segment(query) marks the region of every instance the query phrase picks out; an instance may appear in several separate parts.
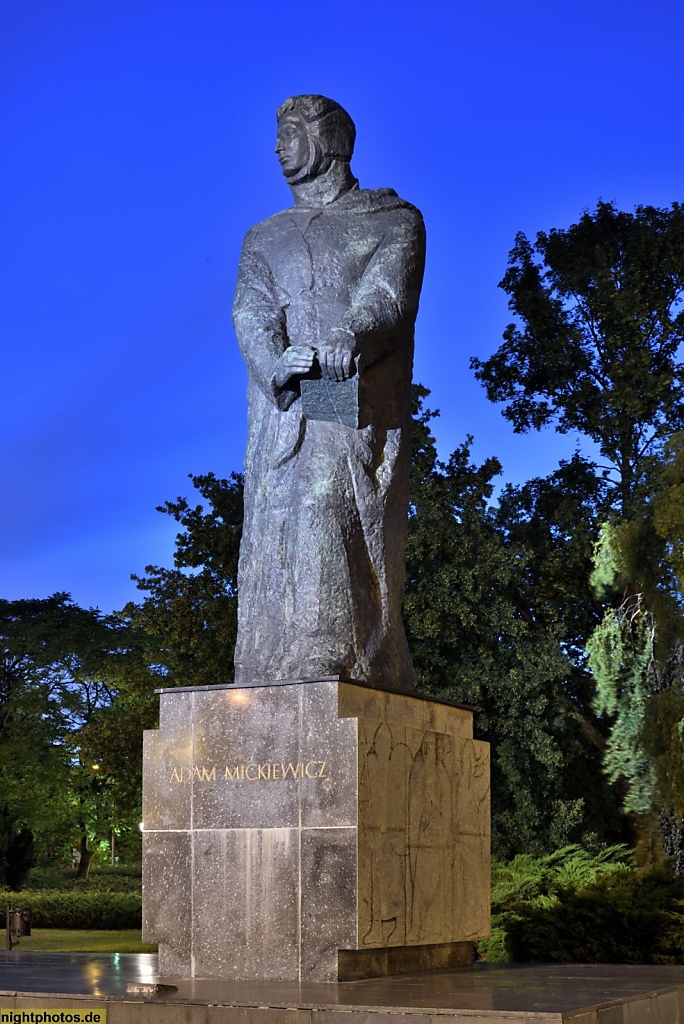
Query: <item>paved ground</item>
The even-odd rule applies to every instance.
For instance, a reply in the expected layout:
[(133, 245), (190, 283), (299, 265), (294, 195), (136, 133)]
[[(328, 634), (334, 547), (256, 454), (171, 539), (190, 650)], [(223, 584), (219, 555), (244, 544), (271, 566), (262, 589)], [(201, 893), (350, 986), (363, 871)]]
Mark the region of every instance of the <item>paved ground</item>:
[[(684, 1021), (684, 967), (600, 965), (538, 965), (492, 964), (437, 974), (396, 977), (335, 984), (303, 984), (288, 982), (238, 982), (226, 980), (202, 980), (162, 979), (175, 985), (177, 989), (154, 997), (154, 1002), (310, 1010), (361, 1010), (368, 1012), (408, 1012), (412, 1017), (464, 1013), (492, 1019), (500, 1014), (573, 1016), (586, 1010), (628, 1000), (633, 1010), (623, 1018), (634, 1024), (645, 1022)], [(18, 993), (78, 995), (100, 998), (126, 997), (128, 985), (156, 982), (156, 954), (33, 953), (17, 949), (0, 953), (0, 1001)]]
[[(51, 952), (35, 953), (23, 948), (10, 951), (0, 951), (0, 993), (15, 992), (34, 992), (93, 995), (125, 995), (127, 983), (156, 981), (157, 954), (107, 954)], [(22, 946), (27, 945), (30, 940), (22, 940)]]

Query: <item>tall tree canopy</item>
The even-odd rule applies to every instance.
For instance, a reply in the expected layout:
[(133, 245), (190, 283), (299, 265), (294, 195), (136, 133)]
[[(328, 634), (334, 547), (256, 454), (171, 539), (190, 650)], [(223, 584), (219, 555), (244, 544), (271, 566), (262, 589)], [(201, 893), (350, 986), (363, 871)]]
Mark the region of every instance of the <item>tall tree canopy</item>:
[(612, 202), (599, 202), (594, 213), (587, 212), (572, 227), (538, 233), (533, 243), (521, 232), (510, 254), (508, 270), (501, 283), (517, 321), (506, 328), (503, 346), (488, 360), (472, 359), (470, 363), (492, 402), (505, 402), (504, 414), (519, 433), (553, 423), (558, 431), (583, 433), (595, 443), (617, 487), (617, 498), (625, 511), (634, 488), (642, 481), (644, 469), (675, 430), (684, 428), (684, 366), (681, 349), (684, 338), (684, 207), (675, 202), (668, 210), (639, 205), (633, 213), (619, 211)]
[[(139, 819), (139, 784), (131, 789), (126, 780), (140, 778), (141, 733), (121, 717), (121, 709), (132, 704), (146, 707), (145, 722), (149, 727), (155, 720), (150, 697), (155, 678), (144, 665), (139, 637), (120, 616), (105, 616), (95, 609), (84, 609), (73, 603), (67, 594), (59, 593), (46, 599), (0, 601), (0, 787), (8, 818), (35, 834), (41, 852), (64, 850), (79, 836), (86, 868), (93, 838), (107, 838), (113, 828), (131, 828)], [(100, 737), (95, 762), (93, 744), (99, 723), (111, 715), (117, 701), (117, 724), (130, 726), (118, 732), (107, 730)]]
[(228, 480), (210, 474), (189, 476), (204, 502), (193, 506), (183, 496), (159, 506), (158, 511), (173, 517), (183, 529), (177, 535), (172, 569), (149, 565), (143, 577), (133, 576), (140, 590), (148, 594), (140, 604), (130, 603), (124, 611), (147, 636), (150, 659), (164, 669), (168, 685), (208, 685), (234, 682), (233, 657), (237, 632), (237, 570), (243, 515), (243, 487), (241, 475), (233, 473)]
[[(553, 482), (533, 481), (522, 494), (508, 488), (500, 505), (492, 501), (493, 481), (501, 469), (496, 458), (478, 467), (470, 460), (469, 441), (456, 450), (445, 464), (439, 461), (429, 423), (432, 414), (418, 406), (414, 429), (414, 459), (410, 507), (405, 621), (420, 690), (477, 706), (476, 734), (492, 743), (492, 797), (494, 848), (499, 857), (523, 851), (541, 853), (577, 839), (609, 841), (619, 835), (614, 796), (600, 778), (600, 752), (605, 741), (597, 728), (585, 676), (571, 658), (570, 643), (579, 644), (584, 624), (578, 606), (589, 589), (581, 570), (588, 572), (592, 544), (583, 525), (583, 511), (573, 508)], [(585, 480), (584, 466), (573, 464), (559, 471), (561, 478)], [(572, 591), (579, 575), (582, 590), (579, 598)], [(593, 491), (588, 486), (587, 505), (592, 505)], [(562, 556), (564, 546), (572, 553), (566, 561)]]
[[(592, 463), (597, 482), (598, 516), (593, 569), (587, 576), (604, 613), (585, 640), (585, 655), (596, 685), (594, 707), (602, 722), (609, 724), (604, 763), (608, 776), (622, 786), (625, 810), (644, 815), (655, 805), (684, 808), (684, 789), (676, 799), (671, 780), (681, 777), (682, 749), (678, 731), (665, 728), (665, 704), (678, 722), (684, 721), (681, 691), (682, 587), (673, 559), (678, 543), (673, 503), (681, 482), (681, 463), (672, 449), (684, 426), (684, 207), (676, 203), (666, 210), (641, 205), (632, 213), (620, 211), (611, 203), (601, 202), (571, 227), (538, 233), (534, 242), (518, 234), (502, 284), (517, 320), (506, 329), (503, 346), (489, 359), (471, 361), (491, 400), (504, 403), (504, 412), (518, 433), (552, 423), (559, 432), (578, 432), (593, 442)], [(668, 732), (667, 755), (661, 752)]]

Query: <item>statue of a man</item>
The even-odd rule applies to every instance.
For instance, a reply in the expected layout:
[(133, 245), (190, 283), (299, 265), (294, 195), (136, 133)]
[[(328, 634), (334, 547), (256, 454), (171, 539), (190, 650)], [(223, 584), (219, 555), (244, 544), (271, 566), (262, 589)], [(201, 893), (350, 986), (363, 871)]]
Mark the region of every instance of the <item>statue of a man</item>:
[[(339, 675), (406, 690), (413, 686), (412, 665), (401, 618), (410, 467), (411, 389), (414, 327), (424, 267), (425, 234), (421, 213), (390, 189), (361, 190), (350, 168), (356, 127), (342, 106), (320, 95), (293, 96), (279, 108), (276, 151), (296, 205), (256, 225), (247, 234), (242, 248), (233, 314), (235, 329), (248, 369), (249, 432), (245, 461), (245, 517), (238, 576), (239, 618), (235, 663), (237, 683)], [(336, 395), (355, 418), (325, 412), (326, 404), (339, 405)]]

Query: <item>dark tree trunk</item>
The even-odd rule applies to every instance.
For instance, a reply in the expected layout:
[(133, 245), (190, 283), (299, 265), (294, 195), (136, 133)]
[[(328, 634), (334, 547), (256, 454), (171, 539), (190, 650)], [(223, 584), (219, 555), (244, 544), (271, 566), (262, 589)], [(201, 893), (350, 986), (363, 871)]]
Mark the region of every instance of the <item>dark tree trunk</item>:
[(90, 865), (94, 854), (94, 850), (89, 850), (87, 846), (88, 839), (85, 830), (81, 831), (80, 848), (80, 859), (76, 876), (77, 879), (86, 879), (88, 876)]
[(671, 811), (662, 810), (660, 815), (659, 825), (663, 848), (666, 857), (671, 859), (673, 869), (676, 875), (684, 875), (684, 821)]

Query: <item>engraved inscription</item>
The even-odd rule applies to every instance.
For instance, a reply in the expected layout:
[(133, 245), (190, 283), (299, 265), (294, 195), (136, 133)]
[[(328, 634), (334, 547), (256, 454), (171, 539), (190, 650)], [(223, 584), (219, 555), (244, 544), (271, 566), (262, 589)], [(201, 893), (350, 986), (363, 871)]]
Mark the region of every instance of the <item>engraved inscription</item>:
[(193, 781), (202, 782), (215, 782), (220, 779), (231, 782), (244, 781), (284, 781), (302, 779), (329, 779), (327, 770), (328, 762), (324, 760), (311, 760), (307, 762), (272, 762), (258, 763), (254, 762), (230, 765), (217, 769), (217, 766), (173, 767), (168, 782), (183, 784)]
[(202, 782), (216, 781), (216, 766), (212, 767), (210, 770), (203, 766), (196, 766), (194, 770), (188, 767), (173, 768), (170, 780), (179, 783), (189, 782), (193, 779)]

